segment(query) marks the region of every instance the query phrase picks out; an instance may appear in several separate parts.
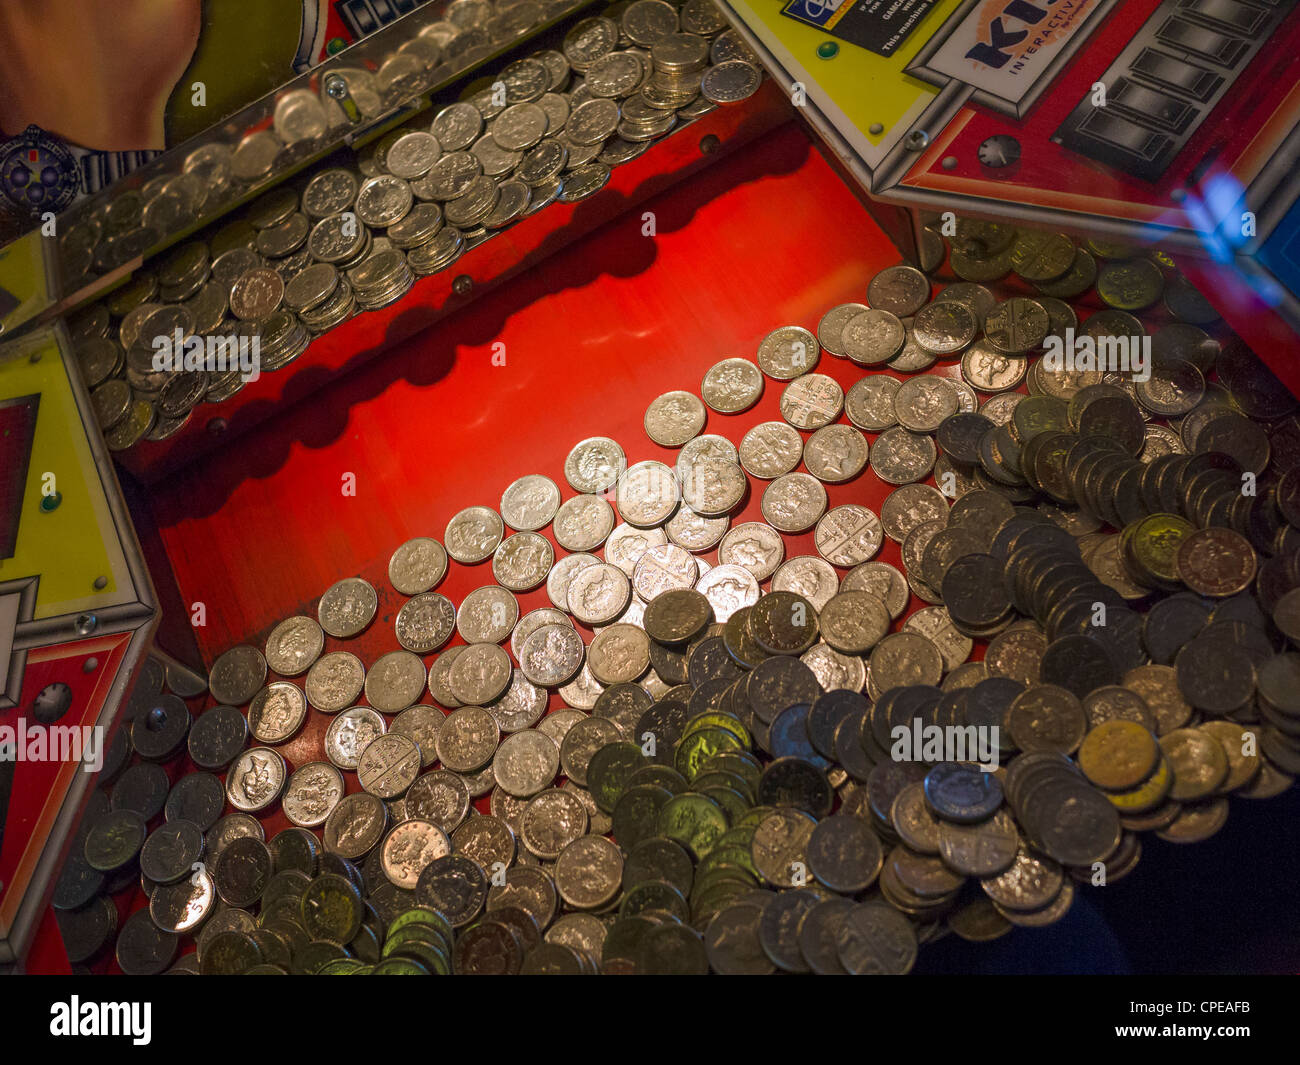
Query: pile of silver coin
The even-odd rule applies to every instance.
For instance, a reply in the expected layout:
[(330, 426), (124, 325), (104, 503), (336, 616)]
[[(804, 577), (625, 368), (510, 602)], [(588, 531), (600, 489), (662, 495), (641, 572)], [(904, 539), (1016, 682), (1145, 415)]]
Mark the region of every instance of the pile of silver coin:
[[(1285, 648), (1300, 645), (1300, 425), (1295, 402), (1250, 352), (1217, 327), (1212, 307), (1140, 249), (968, 222), (938, 260), (992, 283), (1014, 269), (1023, 296), (964, 279), (942, 287), (912, 265), (881, 270), (860, 302), (831, 307), (815, 325), (773, 329), (750, 358), (725, 358), (708, 369), (697, 391), (668, 391), (647, 403), (644, 433), (678, 460), (635, 460), (611, 437), (579, 439), (562, 467), (570, 492), (539, 472), (510, 479), (498, 504), (457, 511), (442, 532), (397, 545), (386, 578), (404, 601), (393, 622), (392, 648), (368, 663), (348, 648), (379, 616), (381, 596), (369, 580), (345, 576), (322, 593), (314, 616), (294, 615), (212, 663), (210, 707), (193, 722), (183, 704), (141, 701), (129, 741), (119, 737), (106, 778), (175, 750), (188, 729), (189, 793), (223, 795), (231, 812), (178, 797), (167, 823), (200, 818), (211, 882), (143, 882), (152, 904), (117, 957), (131, 972), (165, 970), (189, 933), (198, 944), (176, 967), (199, 972), (907, 972), (920, 945), (950, 933), (977, 941), (1061, 920), (1101, 866), (1112, 883), (1138, 865), (1144, 837), (1191, 844), (1222, 829), (1233, 798), (1270, 799), (1300, 775), (1300, 657)], [(1069, 302), (1094, 288), (1102, 303), (1083, 323), (1088, 335), (1150, 337), (1156, 355), (1148, 381), (1104, 370), (1051, 369), (1039, 355), (1049, 338), (1079, 323)], [(97, 876), (130, 876), (133, 851), (114, 820), (88, 834), (85, 859), (66, 876), (66, 895), (85, 911)], [(987, 758), (895, 752), (895, 726), (999, 726)], [(877, 514), (859, 502), (830, 507), (825, 487), (866, 474), (893, 488)], [(315, 713), (330, 717), (319, 759), (291, 766), (279, 751)], [(781, 386), (780, 419), (728, 436), (726, 417), (750, 409), (770, 386)], [(492, 579), (456, 603), (436, 590), (452, 566), (489, 564)], [(144, 840), (152, 800), (114, 785), (114, 816)], [(817, 370), (822, 354), (865, 367), (849, 389)], [(259, 818), (279, 808), (294, 827), (267, 841)], [(751, 491), (759, 493), (762, 521), (731, 522)], [(522, 614), (516, 595), (544, 587), (551, 604)], [(817, 553), (789, 555), (787, 537), (810, 530)], [(900, 546), (902, 570), (877, 557), (887, 538)], [(1240, 471), (1261, 477), (1261, 495), (1242, 497)], [(324, 895), (345, 918), (323, 927)]]
[[(270, 127), (236, 138), (227, 125), (207, 132), (205, 143), (186, 154), (178, 170), (157, 174), (138, 188), (124, 187), (110, 192), (107, 199), (87, 212), (77, 211), (59, 241), (61, 275), (67, 292), (150, 251), (177, 229), (201, 217), (228, 209), (251, 191), (342, 134), (350, 122), (340, 103), (329, 95), (321, 78), (321, 91), (300, 88), (283, 93), (277, 100)], [(419, 12), (406, 20), (412, 35), (379, 62), (374, 71), (359, 63), (330, 69), (341, 78), (363, 121), (375, 119), (415, 94), (449, 80), (537, 26), (566, 12), (572, 5), (566, 0), (452, 0), (438, 16)]]
[(242, 215), (168, 254), (155, 270), (138, 273), (128, 285), (78, 314), (69, 324), (85, 381), (96, 395), (96, 410), (111, 451), (124, 451), (142, 440), (163, 441), (181, 430), (198, 404), (229, 399), (247, 382), (238, 372), (154, 370), (156, 336), (218, 337), (241, 333), (260, 336), (263, 373), (287, 366), (311, 341), (359, 311), (382, 308), (403, 297), (418, 278), (446, 269), (465, 251), (554, 202), (573, 203), (595, 194), (608, 182), (610, 168), (638, 157), (656, 140), (722, 104), (741, 101), (757, 90), (761, 77), (753, 55), (726, 26), (711, 0), (690, 0), (679, 7), (661, 0), (634, 0), (577, 23), (557, 49), (546, 49), (501, 68), (491, 86), (398, 128), (361, 151), (352, 166), (322, 165), (294, 187), (277, 187), (256, 200)]

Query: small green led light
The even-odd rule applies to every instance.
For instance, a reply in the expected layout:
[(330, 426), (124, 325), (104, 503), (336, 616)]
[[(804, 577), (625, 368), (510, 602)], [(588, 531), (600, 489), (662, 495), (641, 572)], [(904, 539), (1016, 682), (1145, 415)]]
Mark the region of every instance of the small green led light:
[(52, 512), (58, 508), (62, 501), (62, 494), (57, 491), (51, 494), (42, 496), (40, 507), (45, 512)]
[(839, 47), (837, 43), (833, 41), (826, 41), (818, 46), (817, 51), (818, 56), (823, 59), (830, 59), (835, 57), (839, 51)]

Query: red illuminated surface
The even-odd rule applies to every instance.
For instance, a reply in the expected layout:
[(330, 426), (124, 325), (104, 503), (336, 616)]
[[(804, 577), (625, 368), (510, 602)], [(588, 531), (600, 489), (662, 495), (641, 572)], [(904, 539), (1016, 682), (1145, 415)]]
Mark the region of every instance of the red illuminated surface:
[[(403, 598), (388, 585), (386, 567), (390, 552), (413, 535), (442, 537), (449, 517), (468, 504), (498, 505), (503, 488), (523, 473), (546, 473), (571, 495), (562, 473), (565, 455), (581, 438), (602, 433), (620, 441), (631, 461), (677, 457), (646, 438), (641, 422), (648, 401), (670, 388), (697, 390), (705, 370), (726, 355), (753, 356), (763, 335), (782, 324), (816, 325), (823, 311), (842, 301), (864, 301), (867, 281), (900, 256), (797, 126), (789, 123), (759, 144), (750, 145), (360, 368), (152, 487), (152, 510), (185, 604), (204, 603), (207, 625), (195, 631), (206, 664), (235, 642), (262, 644), (273, 623), (296, 612), (314, 615), (320, 592), (342, 576), (361, 575), (379, 590), (379, 613), (370, 630), (350, 642), (327, 638), (326, 650), (349, 649), (369, 661), (397, 647), (392, 625)], [(705, 430), (738, 440), (751, 425), (779, 418), (780, 384), (770, 381), (757, 407), (736, 416), (711, 413)], [(292, 767), (322, 757), (327, 717), (313, 711), (302, 733), (279, 748)], [(827, 486), (831, 506), (858, 501), (878, 511), (887, 487), (867, 472), (848, 485)], [(470, 568), (454, 563), (439, 590), (458, 603), (471, 589), (493, 582), (489, 563)], [(817, 368), (847, 387), (863, 373), (860, 367), (824, 354)], [(811, 535), (787, 537), (787, 556), (816, 553)], [(366, 330), (410, 311), (400, 304), (366, 316)], [(549, 604), (544, 588), (518, 596), (521, 612)], [(759, 495), (752, 495), (732, 522), (759, 519)], [(654, 212), (657, 237), (642, 237), (642, 210)], [(278, 811), (264, 819), (268, 838), (288, 823)], [(887, 540), (879, 557), (899, 566), (899, 546)], [(123, 916), (145, 902), (137, 892), (120, 902)], [(347, 473), (356, 474), (356, 497), (341, 492)], [(496, 344), (504, 344), (506, 366), (491, 365)], [(173, 778), (193, 767), (185, 760), (167, 767)], [(958, 373), (952, 361), (939, 363), (933, 372)]]

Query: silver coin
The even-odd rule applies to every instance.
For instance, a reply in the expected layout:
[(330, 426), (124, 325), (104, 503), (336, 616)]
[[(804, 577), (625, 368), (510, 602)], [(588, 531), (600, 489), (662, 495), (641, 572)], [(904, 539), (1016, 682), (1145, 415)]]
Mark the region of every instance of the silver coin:
[(383, 655), (370, 666), (366, 676), (364, 688), (368, 702), (382, 713), (393, 714), (405, 709), (415, 703), (424, 690), (426, 679), (425, 669), (420, 657), (408, 650), (396, 650)]
[(539, 607), (522, 616), (509, 637), (511, 650), (517, 661), (521, 653), (523, 645), (529, 635), (546, 625), (553, 624), (563, 624), (572, 626), (572, 620), (563, 610), (552, 607)]
[[(592, 676), (585, 662), (575, 678), (559, 689), (559, 695), (568, 706), (580, 710), (591, 710), (595, 705), (600, 693), (604, 690), (604, 686)], [(542, 728), (555, 715), (549, 715), (542, 722)]]
[(469, 814), (471, 799), (468, 787), (460, 775), (448, 770), (436, 770), (419, 777), (410, 787), (405, 798), (408, 812), (413, 819), (428, 820), (447, 833), (454, 831)]
[(530, 729), (507, 736), (502, 742), (493, 761), (493, 771), (496, 782), (506, 793), (517, 798), (530, 798), (552, 784), (560, 768), (559, 750), (553, 739), (541, 732)]
[(569, 682), (577, 673), (584, 661), (584, 649), (581, 637), (570, 623), (558, 623), (543, 626), (532, 633), (523, 643), (520, 658), (520, 668), (529, 682), (543, 688), (558, 687)]
[(705, 426), (706, 414), (704, 405), (698, 397), (689, 392), (679, 390), (662, 394), (651, 402), (644, 417), (644, 428), (651, 440), (664, 447), (679, 447), (700, 433)]
[(613, 487), (627, 466), (626, 457), (618, 443), (607, 437), (591, 437), (580, 442), (571, 450), (565, 461), (565, 476), (570, 485), (576, 490), (583, 493), (602, 493)]
[(755, 65), (739, 59), (725, 61), (711, 67), (705, 72), (701, 84), (701, 94), (707, 99), (717, 103), (733, 103), (746, 99), (757, 91), (763, 76)]
[(914, 613), (904, 622), (903, 631), (920, 633), (937, 647), (943, 659), (945, 671), (951, 671), (968, 659), (973, 649), (973, 640), (956, 629), (945, 607), (941, 605), (923, 607)]
[(868, 285), (867, 298), (871, 307), (891, 312), (901, 318), (913, 315), (930, 301), (931, 286), (928, 277), (913, 266), (896, 266), (887, 268), (876, 274)]
[(841, 592), (858, 591), (869, 593), (885, 604), (892, 618), (896, 620), (905, 612), (909, 601), (910, 593), (906, 579), (897, 568), (886, 562), (872, 561), (855, 567), (841, 580)]
[(839, 689), (860, 692), (865, 688), (867, 676), (866, 662), (859, 656), (842, 653), (824, 642), (819, 642), (800, 656), (800, 660), (811, 669), (819, 684), (826, 692)]
[(883, 373), (862, 378), (850, 388), (845, 397), (845, 412), (854, 425), (866, 431), (879, 432), (898, 424), (894, 408), (894, 397), (901, 386), (901, 382)]
[(894, 408), (899, 423), (906, 429), (914, 433), (933, 433), (946, 418), (958, 412), (959, 406), (957, 394), (946, 379), (932, 375), (924, 375), (911, 378), (902, 384), (894, 395)]
[(454, 604), (446, 597), (438, 593), (428, 592), (410, 598), (400, 609), (395, 620), (395, 634), (400, 645), (407, 650), (419, 655), (429, 654), (445, 645), (455, 630), (456, 612)]
[(817, 327), (817, 336), (822, 348), (838, 358), (847, 358), (843, 345), (843, 330), (849, 321), (870, 308), (858, 303), (845, 303), (832, 308), (823, 315)]
[(900, 426), (894, 426), (879, 435), (871, 448), (870, 465), (878, 477), (885, 483), (899, 485), (921, 480), (929, 474), (937, 457), (937, 450), (932, 437), (910, 432)]
[(325, 757), (341, 769), (355, 770), (357, 760), (370, 741), (388, 731), (389, 727), (378, 711), (369, 706), (351, 706), (332, 720), (325, 732)]
[(888, 310), (873, 307), (858, 314), (845, 323), (841, 332), (841, 343), (845, 354), (854, 362), (860, 365), (876, 365), (889, 361), (902, 351), (907, 338), (905, 328), (899, 317)]
[(681, 478), (682, 503), (707, 518), (719, 518), (725, 516), (740, 504), (748, 488), (748, 482), (742, 467), (735, 461), (706, 460), (693, 463), (683, 472)]
[(775, 528), (763, 522), (746, 522), (732, 528), (722, 539), (718, 554), (719, 563), (723, 565), (738, 565), (750, 572), (757, 581), (767, 580), (774, 572), (783, 559), (785, 552), (784, 541)]
[(695, 588), (709, 600), (716, 623), (724, 623), (740, 608), (754, 605), (759, 599), (760, 591), (758, 580), (750, 570), (740, 565), (723, 563), (713, 567), (699, 579)]
[(346, 652), (331, 652), (321, 657), (309, 670), (305, 682), (305, 692), (310, 705), (325, 713), (336, 713), (353, 703), (363, 690), (365, 677), (365, 667), (356, 656)]
[(247, 813), (259, 812), (271, 806), (280, 795), (286, 782), (287, 770), (285, 761), (276, 751), (263, 747), (254, 747), (243, 752), (227, 772), (226, 783), (226, 797), (236, 810)]
[(331, 812), (346, 793), (344, 778), (337, 768), (327, 762), (310, 762), (298, 767), (289, 778), (282, 801), (282, 807), (286, 817), (292, 824), (306, 828), (317, 828), (324, 824)]
[(263, 744), (276, 745), (286, 742), (301, 728), (307, 717), (307, 702), (303, 691), (296, 685), (286, 681), (279, 681), (267, 685), (253, 698), (248, 711), (249, 730), (254, 739)]
[(415, 742), (421, 753), (421, 765), (426, 768), (432, 765), (436, 760), (436, 739), (446, 715), (439, 708), (425, 704), (416, 704), (397, 714), (392, 723), (390, 731), (407, 736)]
[(685, 549), (672, 543), (651, 548), (639, 560), (633, 572), (632, 583), (633, 590), (647, 603), (666, 591), (693, 588), (699, 575), (695, 558)]
[(758, 365), (762, 372), (778, 380), (791, 380), (812, 370), (818, 362), (820, 347), (815, 336), (806, 329), (796, 326), (784, 326), (768, 334), (760, 344), (757, 354)]
[(627, 623), (616, 623), (601, 629), (594, 637), (588, 651), (588, 664), (594, 677), (604, 685), (633, 682), (649, 670), (649, 639), (643, 629)]
[(499, 728), (489, 712), (478, 706), (464, 706), (449, 715), (440, 731), (437, 743), (439, 759), (447, 769), (460, 773), (471, 773), (480, 769), (492, 760), (499, 741)]
[(499, 586), (489, 585), (471, 591), (462, 601), (456, 624), (457, 630), (467, 644), (480, 643), (500, 643), (508, 638), (518, 619), (519, 613), (518, 602), (510, 592)]
[(511, 681), (512, 668), (508, 653), (496, 643), (473, 643), (453, 663), (448, 678), (450, 687), (457, 699), (468, 706), (481, 706), (494, 700), (506, 691)]
[(581, 568), (571, 579), (567, 591), (567, 610), (580, 621), (589, 625), (600, 625), (614, 620), (626, 609), (631, 597), (631, 587), (627, 574), (619, 567), (607, 562)]
[(384, 228), (397, 222), (409, 212), (413, 203), (413, 194), (410, 185), (399, 177), (388, 175), (381, 175), (367, 179), (361, 186), (357, 195), (355, 209), (359, 219), (371, 228)]
[(824, 483), (838, 484), (851, 480), (865, 469), (869, 460), (869, 447), (865, 438), (860, 431), (852, 426), (840, 424), (830, 424), (819, 429), (804, 443), (803, 460), (808, 472)]
[(441, 827), (427, 820), (412, 818), (395, 825), (390, 829), (379, 846), (380, 864), (386, 878), (397, 888), (413, 892), (418, 885), (421, 872), (433, 862), (452, 853), (451, 841)]
[(358, 792), (344, 797), (332, 811), (324, 826), (323, 839), (326, 849), (349, 860), (360, 859), (373, 850), (383, 837), (388, 823), (388, 811), (382, 799), (364, 792)]
[(730, 522), (728, 516), (712, 517), (705, 517), (695, 512), (689, 505), (683, 504), (663, 528), (670, 542), (694, 552), (708, 551), (717, 545), (727, 531)]
[(447, 552), (455, 560), (464, 564), (476, 564), (490, 557), (500, 542), (504, 532), (504, 526), (501, 515), (487, 506), (472, 506), (459, 511), (449, 522), (443, 537)]
[(872, 559), (881, 547), (884, 535), (880, 519), (867, 507), (857, 504), (846, 504), (831, 509), (817, 522), (814, 539), (819, 553), (830, 562), (838, 566), (852, 567)]
[(740, 463), (748, 473), (761, 479), (771, 480), (793, 471), (802, 459), (804, 442), (796, 430), (784, 422), (764, 422), (751, 428), (742, 439), (739, 448)]
[(736, 357), (725, 359), (713, 365), (706, 373), (701, 384), (701, 398), (710, 408), (721, 413), (737, 413), (746, 410), (755, 404), (763, 393), (763, 374), (754, 363), (746, 359)]
[(390, 173), (399, 178), (410, 180), (421, 177), (429, 171), (442, 153), (442, 149), (436, 137), (431, 133), (419, 130), (411, 130), (401, 134), (388, 149), (385, 160)]
[(942, 493), (932, 486), (921, 484), (909, 484), (896, 489), (887, 496), (881, 508), (881, 521), (884, 532), (893, 541), (901, 543), (909, 532), (918, 525), (930, 521), (947, 522), (948, 504)]
[(500, 506), (500, 513), (506, 524), (519, 531), (533, 531), (542, 528), (553, 520), (560, 504), (560, 492), (554, 481), (542, 475), (533, 474), (517, 479), (503, 493)]
[(365, 791), (382, 799), (393, 799), (405, 793), (418, 774), (421, 767), (421, 754), (415, 742), (406, 736), (390, 732), (373, 740), (362, 750), (357, 767), (358, 780)]
[(468, 102), (458, 102), (443, 108), (434, 119), (430, 129), (440, 144), (445, 150), (453, 152), (462, 150), (472, 144), (482, 130), (483, 121), (478, 109)]
[(820, 612), (828, 601), (838, 592), (839, 578), (833, 566), (823, 558), (801, 554), (786, 560), (772, 575), (771, 591), (787, 591), (796, 593), (804, 597)]
[(366, 580), (354, 577), (338, 581), (321, 596), (318, 605), (318, 620), (325, 632), (337, 638), (347, 638), (355, 636), (364, 630), (374, 618), (377, 608), (377, 592)]
[[(502, 696), (485, 707), (493, 716), (504, 735), (532, 727), (545, 713), (548, 701), (548, 693), (529, 679), (521, 669), (515, 669), (508, 689)], [(571, 627), (565, 619), (565, 627)]]
[(447, 552), (435, 538), (419, 537), (407, 541), (396, 550), (390, 558), (388, 572), (390, 582), (397, 591), (405, 595), (415, 595), (429, 591), (441, 582), (448, 569)]
[(580, 570), (589, 566), (599, 564), (601, 560), (593, 555), (585, 553), (564, 556), (553, 566), (547, 580), (547, 594), (553, 605), (559, 610), (568, 612), (568, 586), (573, 576)]
[(662, 528), (637, 528), (630, 524), (624, 523), (616, 527), (607, 539), (604, 548), (605, 560), (616, 566), (630, 578), (640, 557), (651, 547), (668, 543), (668, 537)]
[(774, 480), (766, 487), (760, 502), (760, 508), (764, 518), (770, 525), (781, 532), (798, 533), (811, 528), (826, 511), (827, 499), (825, 487), (811, 475), (804, 473), (786, 473)]
[(616, 498), (618, 510), (625, 522), (640, 527), (655, 527), (661, 525), (670, 517), (680, 501), (680, 489), (672, 469), (660, 462), (644, 461), (630, 466), (619, 479)]
[(554, 519), (553, 530), (557, 543), (566, 550), (573, 552), (589, 552), (600, 546), (614, 529), (615, 515), (612, 507), (602, 496), (591, 494), (582, 494), (563, 501)]
[(799, 429), (814, 430), (830, 424), (838, 418), (843, 408), (844, 394), (840, 385), (833, 378), (820, 374), (806, 374), (792, 381), (783, 391), (780, 402), (781, 414), (789, 423)]
[(540, 586), (546, 579), (554, 560), (554, 550), (546, 538), (535, 532), (518, 532), (504, 539), (494, 553), (492, 563), (493, 575), (500, 585), (514, 592), (524, 592)]
[(267, 661), (260, 651), (251, 646), (239, 645), (225, 652), (215, 660), (209, 673), (208, 688), (219, 704), (234, 706), (245, 705), (261, 689), (266, 679)]
[(427, 685), (430, 695), (439, 706), (448, 709), (455, 709), (462, 705), (451, 691), (448, 680), (451, 667), (467, 645), (456, 645), (443, 650), (430, 666)]

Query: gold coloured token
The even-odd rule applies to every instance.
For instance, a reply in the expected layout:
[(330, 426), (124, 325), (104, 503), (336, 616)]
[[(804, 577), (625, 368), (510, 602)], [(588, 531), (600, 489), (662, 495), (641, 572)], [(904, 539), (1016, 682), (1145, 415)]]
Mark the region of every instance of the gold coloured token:
[(1161, 805), (1169, 794), (1173, 781), (1173, 772), (1162, 754), (1158, 768), (1139, 786), (1129, 791), (1114, 793), (1106, 793), (1106, 797), (1121, 814), (1131, 816), (1149, 812)]
[(1131, 721), (1118, 719), (1102, 723), (1088, 733), (1078, 751), (1078, 760), (1080, 767), (1091, 782), (1104, 790), (1120, 792), (1136, 788), (1155, 771), (1160, 762), (1161, 753), (1155, 737), (1143, 726)]
[(1164, 288), (1164, 277), (1158, 266), (1149, 259), (1134, 259), (1129, 261), (1109, 262), (1100, 269), (1096, 284), (1098, 293), (1103, 301), (1111, 307), (1129, 311), (1139, 310), (1151, 306), (1159, 300)]

